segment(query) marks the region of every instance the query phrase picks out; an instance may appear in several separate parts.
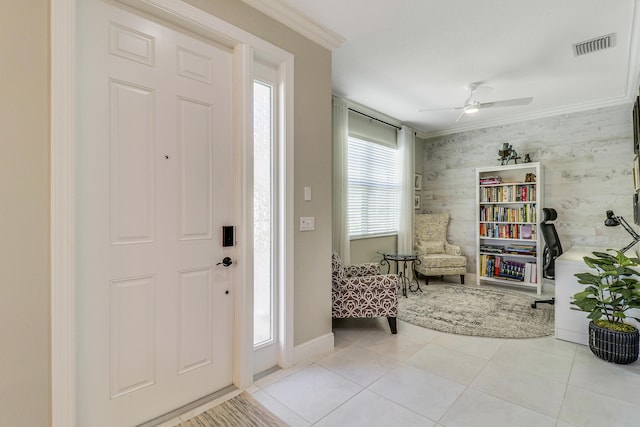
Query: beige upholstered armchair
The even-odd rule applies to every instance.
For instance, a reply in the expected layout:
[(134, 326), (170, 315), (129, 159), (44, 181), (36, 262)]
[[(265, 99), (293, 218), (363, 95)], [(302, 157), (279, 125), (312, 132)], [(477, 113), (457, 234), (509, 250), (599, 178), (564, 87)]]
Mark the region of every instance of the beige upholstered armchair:
[(464, 284), (464, 276), (466, 272), (466, 257), (461, 254), (461, 250), (459, 246), (451, 244), (447, 241), (447, 231), (449, 220), (449, 213), (441, 213), (437, 214), (415, 214), (415, 242), (414, 240), (415, 249), (419, 256), (420, 263), (416, 263), (415, 268), (416, 272), (426, 277), (427, 285), (429, 276), (460, 275), (461, 283)]
[(398, 304), (398, 276), (394, 274), (380, 274), (380, 265), (372, 263), (348, 266), (344, 266), (339, 256), (334, 252), (332, 258), (332, 318), (360, 318), (387, 317), (392, 335), (397, 333), (396, 319)]

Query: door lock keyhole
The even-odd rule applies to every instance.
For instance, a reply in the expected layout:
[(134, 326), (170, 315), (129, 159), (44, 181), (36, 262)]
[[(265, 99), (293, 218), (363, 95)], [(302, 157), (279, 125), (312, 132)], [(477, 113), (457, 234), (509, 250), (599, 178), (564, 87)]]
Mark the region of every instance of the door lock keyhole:
[(233, 262), (231, 258), (230, 257), (227, 257), (223, 258), (222, 262), (217, 263), (216, 265), (222, 265), (225, 267), (227, 267), (233, 264)]

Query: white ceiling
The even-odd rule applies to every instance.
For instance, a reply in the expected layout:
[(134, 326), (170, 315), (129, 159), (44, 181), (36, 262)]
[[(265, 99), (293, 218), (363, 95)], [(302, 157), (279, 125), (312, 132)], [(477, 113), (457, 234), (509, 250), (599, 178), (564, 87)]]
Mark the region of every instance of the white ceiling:
[[(333, 94), (345, 97), (415, 128), (425, 136), (444, 134), (610, 105), (633, 102), (638, 92), (640, 11), (636, 0), (294, 0), (244, 0), (295, 29), (303, 28), (308, 37), (333, 48)], [(479, 81), (493, 90), (479, 92), (476, 100), (484, 102), (533, 96), (533, 101), (525, 106), (482, 109), (474, 115), (466, 115), (456, 122), (461, 110), (417, 112), (421, 109), (462, 106), (469, 95), (466, 85)], [(577, 57), (573, 55), (572, 44), (609, 34), (617, 33), (617, 45), (612, 48)], [(303, 15), (293, 20), (290, 5)]]

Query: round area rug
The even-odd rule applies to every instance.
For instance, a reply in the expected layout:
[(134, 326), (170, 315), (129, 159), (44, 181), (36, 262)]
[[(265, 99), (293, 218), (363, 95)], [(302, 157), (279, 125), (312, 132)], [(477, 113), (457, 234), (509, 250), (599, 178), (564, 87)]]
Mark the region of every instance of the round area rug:
[(408, 292), (408, 298), (399, 296), (398, 319), (426, 328), (449, 333), (472, 336), (500, 338), (532, 338), (554, 335), (554, 307), (547, 304), (539, 305), (537, 309), (531, 308), (531, 303), (539, 297), (534, 294), (529, 295), (513, 291), (471, 285), (445, 284), (432, 281), (428, 286), (421, 286), (423, 292)]

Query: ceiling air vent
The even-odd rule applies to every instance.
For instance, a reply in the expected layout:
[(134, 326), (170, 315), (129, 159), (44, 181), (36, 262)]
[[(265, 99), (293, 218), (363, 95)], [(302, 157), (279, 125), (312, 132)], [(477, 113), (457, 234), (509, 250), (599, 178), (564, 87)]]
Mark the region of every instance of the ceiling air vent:
[(612, 33), (607, 35), (602, 36), (592, 39), (574, 44), (573, 47), (574, 55), (579, 56), (610, 48), (616, 46), (616, 33)]

